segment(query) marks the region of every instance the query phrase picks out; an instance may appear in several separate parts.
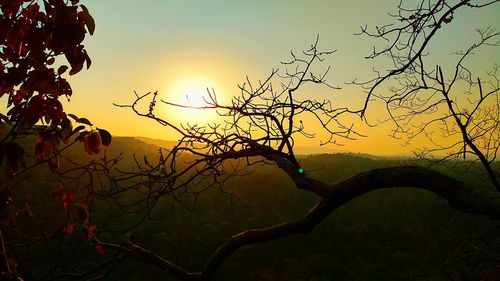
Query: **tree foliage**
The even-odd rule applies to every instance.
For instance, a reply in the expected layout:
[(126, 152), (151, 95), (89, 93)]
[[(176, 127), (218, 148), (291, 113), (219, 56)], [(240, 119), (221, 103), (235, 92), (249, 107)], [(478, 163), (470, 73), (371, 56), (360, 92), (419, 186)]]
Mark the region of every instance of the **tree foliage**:
[[(85, 151), (90, 154), (99, 153), (102, 145), (109, 145), (112, 136), (105, 130), (93, 128), (89, 120), (66, 113), (61, 102), (64, 98), (69, 101), (73, 93), (71, 86), (65, 76), (78, 74), (84, 67), (89, 68), (92, 62), (83, 44), (86, 35), (94, 33), (95, 23), (87, 8), (77, 0), (66, 1), (62, 0), (1, 0), (0, 8), (0, 95), (6, 102), (6, 114), (0, 114), (0, 163), (3, 169), (0, 175), (0, 193), (2, 198), (9, 198), (0, 202), (1, 218), (5, 226), (15, 229), (15, 218), (21, 213), (32, 215), (28, 203), (16, 202), (12, 199), (16, 191), (16, 181), (22, 174), (29, 175), (29, 170), (46, 163), (51, 171), (57, 174), (60, 167), (61, 152), (78, 142), (83, 142)], [(15, 278), (16, 272), (8, 266), (8, 255), (3, 242), (2, 250), (1, 270), (5, 277)], [(75, 198), (74, 192), (63, 192), (64, 209), (69, 209)], [(62, 227), (62, 233), (71, 234), (74, 230), (72, 223)]]
[(1, 7), (3, 15), (0, 22), (0, 29), (2, 49), (1, 94), (8, 96), (8, 107), (12, 107), (7, 114), (8, 120), (19, 122), (21, 127), (30, 128), (40, 121), (53, 125), (61, 125), (66, 116), (59, 100), (60, 96), (68, 98), (72, 95), (71, 87), (63, 75), (69, 67), (63, 64), (58, 67), (55, 66), (56, 58), (62, 55), (66, 58), (71, 68), (69, 75), (77, 74), (83, 68), (85, 63), (90, 67), (91, 61), (82, 43), (88, 30), (92, 34), (94, 30), (94, 23), (85, 6), (77, 5), (78, 1), (73, 1), (69, 6), (63, 1), (45, 1), (42, 8), (38, 3), (31, 1), (2, 1)]
[[(3, 151), (11, 174), (17, 170), (19, 164), (24, 165), (22, 158), (24, 151), (15, 141), (19, 136), (36, 135), (36, 146), (35, 151), (37, 162), (41, 162), (57, 154), (59, 144), (66, 141), (75, 134), (83, 130), (82, 126), (73, 127), (70, 117), (79, 125), (93, 125), (86, 119), (66, 114), (60, 100), (62, 98), (70, 99), (73, 91), (65, 76), (69, 68), (69, 75), (75, 75), (85, 67), (90, 68), (91, 60), (83, 44), (86, 34), (94, 34), (95, 23), (87, 8), (78, 1), (65, 1), (59, 0), (41, 1), (11, 0), (0, 2), (1, 15), (0, 20), (0, 42), (2, 49), (0, 53), (1, 66), (0, 71), (0, 96), (7, 99), (7, 113), (1, 116)], [(99, 151), (100, 140), (92, 132), (89, 137), (80, 136), (89, 152)], [(57, 167), (57, 162), (50, 162), (53, 167)]]

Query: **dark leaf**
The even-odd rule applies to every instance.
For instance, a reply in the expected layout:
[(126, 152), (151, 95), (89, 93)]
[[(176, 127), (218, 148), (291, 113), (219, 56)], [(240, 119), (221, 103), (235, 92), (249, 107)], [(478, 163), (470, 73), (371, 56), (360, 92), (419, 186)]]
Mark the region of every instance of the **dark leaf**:
[(84, 129), (86, 127), (82, 125), (79, 126), (77, 126), (73, 131), (73, 132), (77, 132)]
[(24, 148), (18, 144), (14, 142), (8, 142), (3, 145), (3, 154), (6, 158), (8, 166), (15, 171), (18, 169), (18, 166), (20, 162), (23, 167), (24, 161), (23, 157), (24, 155)]
[(59, 161), (57, 157), (55, 157), (55, 159), (49, 161), (48, 163), (49, 169), (53, 172), (55, 172), (60, 166)]
[(81, 15), (90, 34), (93, 35), (95, 30), (95, 22), (93, 18), (90, 14), (88, 10), (85, 5), (82, 4), (81, 7), (83, 11), (82, 11), (80, 15)]
[(71, 114), (67, 114), (67, 115), (76, 121), (79, 119), (76, 115), (69, 113)]
[(111, 143), (112, 137), (110, 133), (106, 130), (97, 128), (98, 131), (100, 135), (101, 139), (103, 145), (107, 146)]
[(1, 135), (5, 132), (7, 127), (5, 122), (4, 122), (0, 120), (0, 135)]
[(59, 67), (58, 70), (58, 74), (59, 76), (65, 73), (68, 68), (68, 66), (64, 65), (63, 65)]
[(85, 131), (82, 132), (78, 135), (77, 140), (81, 141), (79, 142), (84, 142), (85, 140), (85, 136), (89, 134), (91, 132)]
[(71, 65), (72, 67), (72, 68), (69, 73), (69, 75), (74, 75), (81, 71), (83, 68), (83, 62), (81, 63), (76, 63)]
[(92, 126), (92, 123), (86, 118), (79, 118), (75, 121), (82, 124), (86, 124), (87, 125)]
[(68, 139), (71, 134), (72, 136), (73, 131), (73, 127), (71, 122), (68, 118), (64, 118), (61, 125), (61, 134), (63, 139), (66, 140)]
[[(69, 139), (76, 133), (79, 131), (83, 130), (86, 127), (82, 125), (79, 125), (81, 126), (77, 126), (74, 130), (73, 128), (72, 132), (67, 135), (63, 135), (63, 140), (65, 141)], [(84, 133), (86, 133), (85, 131)]]
[(89, 69), (92, 63), (92, 62), (86, 51), (84, 51), (85, 53), (85, 60), (87, 67), (87, 69)]

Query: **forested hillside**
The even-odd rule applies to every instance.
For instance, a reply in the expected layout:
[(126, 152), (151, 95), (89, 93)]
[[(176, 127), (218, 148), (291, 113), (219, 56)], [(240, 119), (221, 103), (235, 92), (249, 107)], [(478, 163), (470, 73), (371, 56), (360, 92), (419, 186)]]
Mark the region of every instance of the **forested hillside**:
[[(244, 248), (228, 259), (216, 276), (214, 280), (305, 280), (309, 281), (344, 280), (463, 280), (463, 276), (475, 280), (495, 267), (500, 259), (500, 224), (483, 216), (466, 214), (452, 210), (445, 201), (427, 191), (397, 188), (372, 192), (348, 203), (335, 212), (308, 235), (297, 235), (270, 243), (252, 245)], [(96, 200), (93, 217), (101, 237), (113, 237), (119, 230), (128, 231), (133, 241), (189, 268), (200, 266), (219, 244), (232, 235), (245, 229), (268, 226), (299, 217), (317, 200), (309, 193), (296, 189), (291, 181), (278, 168), (267, 165), (256, 165), (247, 169), (246, 175), (233, 178), (224, 184), (223, 189), (213, 189), (196, 196), (189, 194), (180, 195), (176, 200), (166, 197), (159, 201), (151, 214), (138, 226), (129, 230), (125, 229), (141, 219), (137, 213), (124, 214), (112, 221), (108, 219), (118, 213), (115, 205), (107, 201)], [(367, 158), (348, 154), (321, 154), (300, 157), (301, 164), (307, 173), (320, 180), (334, 182), (373, 168), (395, 166), (418, 162), (413, 160)], [(44, 167), (34, 170), (28, 180), (19, 182), (19, 190), (30, 190), (30, 192), (18, 192), (16, 202), (33, 202), (32, 211), (40, 224), (50, 224), (57, 221), (53, 216), (63, 216), (57, 211), (59, 200), (51, 198), (55, 177), (48, 178)], [(118, 166), (121, 170), (134, 169), (133, 154), (140, 163), (145, 155), (157, 155), (158, 146), (133, 138), (116, 137), (106, 153), (109, 158), (124, 152)], [(40, 266), (48, 256), (48, 244), (34, 244), (17, 250), (13, 256), (23, 267), (19, 270), (27, 280), (42, 280), (51, 267)], [(105, 280), (165, 280), (165, 273), (127, 258)], [(104, 259), (75, 233), (66, 237), (53, 238), (55, 245), (74, 245), (65, 254), (78, 261), (79, 255), (91, 255), (97, 260)], [(68, 152), (75, 161), (90, 161), (89, 157), (77, 147)], [(27, 216), (21, 214), (15, 223), (30, 225)], [(450, 168), (440, 167), (442, 171), (455, 175)], [(23, 239), (10, 238), (16, 243)]]

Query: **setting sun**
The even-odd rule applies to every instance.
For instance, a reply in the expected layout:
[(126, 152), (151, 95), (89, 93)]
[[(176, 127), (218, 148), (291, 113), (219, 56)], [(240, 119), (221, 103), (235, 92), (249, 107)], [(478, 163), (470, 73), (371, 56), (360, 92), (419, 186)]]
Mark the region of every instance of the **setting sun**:
[(162, 96), (162, 100), (166, 103), (161, 105), (169, 112), (175, 107), (175, 117), (179, 123), (197, 123), (202, 124), (214, 121), (217, 114), (214, 109), (203, 109), (203, 107), (209, 106), (211, 102), (211, 98), (208, 90), (215, 89), (215, 84), (207, 79), (198, 77), (191, 77), (187, 78), (181, 79), (171, 85)]

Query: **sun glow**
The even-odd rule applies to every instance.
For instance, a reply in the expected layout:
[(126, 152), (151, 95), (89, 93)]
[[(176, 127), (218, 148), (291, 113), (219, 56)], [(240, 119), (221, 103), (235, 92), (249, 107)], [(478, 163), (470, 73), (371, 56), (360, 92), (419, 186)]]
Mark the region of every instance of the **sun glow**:
[(170, 87), (169, 88), (163, 100), (176, 105), (171, 105), (167, 106), (167, 109), (170, 113), (175, 112), (175, 119), (182, 123), (199, 124), (214, 122), (217, 115), (214, 109), (204, 108), (210, 106), (211, 100), (208, 90), (212, 91), (215, 87), (214, 83), (206, 79), (198, 77), (191, 77), (179, 80)]

